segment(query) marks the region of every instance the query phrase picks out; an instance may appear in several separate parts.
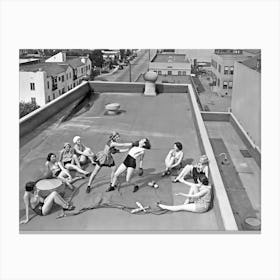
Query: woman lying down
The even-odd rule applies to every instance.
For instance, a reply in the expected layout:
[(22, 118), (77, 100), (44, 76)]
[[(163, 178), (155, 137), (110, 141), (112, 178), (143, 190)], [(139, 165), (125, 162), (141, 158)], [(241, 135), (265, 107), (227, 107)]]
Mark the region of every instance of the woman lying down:
[(168, 210), (173, 211), (185, 211), (196, 212), (201, 213), (206, 212), (209, 210), (212, 198), (212, 188), (206, 176), (204, 175), (198, 179), (198, 183), (197, 184), (188, 182), (182, 179), (181, 182), (191, 187), (189, 192), (188, 194), (180, 193), (175, 193), (175, 195), (178, 195), (186, 197), (184, 204), (180, 205), (165, 205), (159, 202), (158, 204), (157, 204), (159, 208)]

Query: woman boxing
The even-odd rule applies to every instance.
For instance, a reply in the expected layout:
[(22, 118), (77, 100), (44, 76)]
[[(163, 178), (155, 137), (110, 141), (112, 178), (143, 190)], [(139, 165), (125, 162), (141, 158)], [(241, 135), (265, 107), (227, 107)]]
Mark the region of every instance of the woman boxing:
[[(143, 174), (143, 161), (144, 155), (146, 150), (151, 148), (151, 144), (147, 138), (144, 138), (139, 141), (140, 142), (134, 143), (133, 147), (129, 150), (128, 154), (124, 161), (118, 168), (113, 177), (113, 179), (110, 186), (107, 190), (107, 192), (112, 191), (116, 189), (116, 183), (118, 179), (118, 178), (123, 172), (127, 171), (126, 176), (126, 182), (130, 182), (132, 176), (134, 171), (136, 168), (136, 159), (138, 158), (140, 159), (139, 166), (139, 175), (142, 176)], [(133, 192), (136, 192), (139, 188), (137, 185), (134, 188)]]
[(116, 148), (122, 147), (126, 147), (128, 148), (132, 146), (132, 143), (117, 143), (120, 138), (120, 134), (116, 132), (112, 132), (105, 146), (103, 151), (97, 153), (96, 155), (96, 159), (95, 161), (96, 165), (89, 179), (88, 185), (86, 191), (88, 193), (89, 193), (91, 188), (91, 184), (102, 167), (110, 167), (112, 171), (111, 174), (111, 182), (112, 182), (114, 174), (116, 170), (114, 159), (112, 155), (118, 152), (125, 152), (129, 150), (127, 149), (118, 149)]

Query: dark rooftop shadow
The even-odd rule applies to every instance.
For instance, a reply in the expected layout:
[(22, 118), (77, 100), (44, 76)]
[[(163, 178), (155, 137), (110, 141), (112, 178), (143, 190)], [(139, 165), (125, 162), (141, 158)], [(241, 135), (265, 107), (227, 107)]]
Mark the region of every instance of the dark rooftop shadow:
[(74, 117), (76, 117), (90, 110), (92, 107), (95, 101), (99, 98), (100, 94), (96, 93), (92, 92), (94, 91), (89, 91), (72, 109), (69, 113), (62, 118), (61, 123), (64, 122), (68, 121)]

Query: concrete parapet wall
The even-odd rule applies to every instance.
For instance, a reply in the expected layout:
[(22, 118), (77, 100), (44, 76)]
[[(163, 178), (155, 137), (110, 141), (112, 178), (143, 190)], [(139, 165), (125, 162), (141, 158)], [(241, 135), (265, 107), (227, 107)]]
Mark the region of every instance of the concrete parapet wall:
[(211, 144), (209, 140), (208, 134), (205, 126), (196, 100), (196, 96), (192, 86), (189, 84), (189, 91), (194, 113), (194, 117), (198, 131), (198, 134), (201, 140), (203, 147), (203, 152), (208, 156), (209, 160), (209, 167), (212, 180), (215, 190), (215, 203), (218, 207), (214, 208), (219, 208), (220, 214), (222, 221), (223, 226), (225, 230), (230, 231), (237, 231), (238, 229), (229, 201), (219, 170), (213, 150)]
[(20, 137), (25, 135), (32, 131), (51, 117), (75, 101), (82, 98), (89, 92), (90, 88), (88, 84), (85, 82), (71, 90), (52, 101), (43, 107), (36, 110), (24, 117), (20, 119), (19, 125), (20, 131)]
[(120, 92), (131, 93), (135, 92), (140, 93), (144, 92), (145, 83), (139, 83), (119, 82), (114, 82), (94, 81), (88, 81), (90, 89), (95, 91), (96, 92)]

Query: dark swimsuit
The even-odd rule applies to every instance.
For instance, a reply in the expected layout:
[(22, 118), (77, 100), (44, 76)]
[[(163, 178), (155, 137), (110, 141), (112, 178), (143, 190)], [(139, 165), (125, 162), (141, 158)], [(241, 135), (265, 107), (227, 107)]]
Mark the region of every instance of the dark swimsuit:
[(194, 166), (192, 173), (194, 182), (197, 183), (198, 183), (198, 178), (199, 180), (201, 176), (204, 175), (205, 177), (205, 173), (204, 171), (198, 172), (197, 168), (195, 167)]
[(38, 215), (43, 216), (42, 209), (42, 208), (44, 204), (44, 202), (40, 202), (35, 206), (36, 207), (31, 209)]
[(136, 167), (136, 159), (132, 157), (132, 156), (128, 154), (123, 163), (126, 167), (130, 167), (135, 169)]

